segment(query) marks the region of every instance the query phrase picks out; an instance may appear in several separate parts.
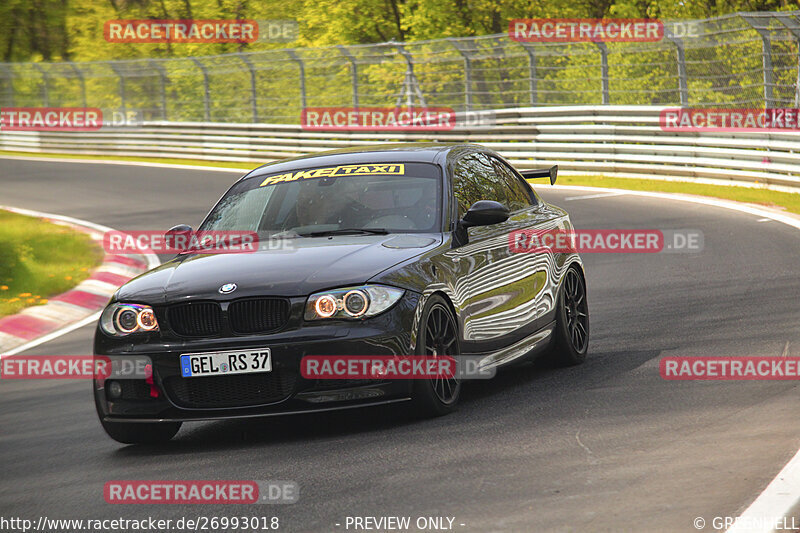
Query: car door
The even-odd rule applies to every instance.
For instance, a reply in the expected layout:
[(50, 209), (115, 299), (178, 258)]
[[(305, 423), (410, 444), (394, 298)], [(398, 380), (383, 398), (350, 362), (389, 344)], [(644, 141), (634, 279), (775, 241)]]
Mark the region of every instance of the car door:
[(508, 194), (509, 209), (513, 212), (508, 222), (508, 238), (510, 261), (522, 269), (524, 275), (518, 282), (520, 304), (514, 316), (505, 317), (518, 326), (519, 336), (524, 337), (540, 330), (555, 319), (556, 291), (570, 254), (545, 248), (532, 253), (515, 253), (511, 244), (514, 234), (521, 231), (541, 231), (562, 232), (571, 230), (566, 213), (562, 210), (546, 203), (539, 198), (525, 179), (501, 158), (489, 155), (494, 164), (498, 174), (504, 180)]
[(546, 296), (552, 259), (552, 254), (513, 253), (509, 245), (511, 232), (542, 226), (543, 216), (535, 195), (529, 185), (503, 161), (489, 154), (476, 152), (464, 156), (453, 165), (453, 191), (457, 206), (457, 219), (461, 218), (470, 206), (477, 200), (493, 200), (504, 204), (511, 212), (509, 219), (501, 224), (469, 228), (469, 241), (447, 253), (457, 265), (458, 281), (454, 289), (461, 322), (463, 353), (484, 353), (496, 351), (514, 344), (546, 325), (553, 298)]

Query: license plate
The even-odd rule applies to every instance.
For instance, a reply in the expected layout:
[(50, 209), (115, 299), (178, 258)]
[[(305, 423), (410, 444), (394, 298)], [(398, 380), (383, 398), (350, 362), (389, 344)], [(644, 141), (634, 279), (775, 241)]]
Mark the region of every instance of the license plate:
[(180, 355), (182, 377), (205, 377), (209, 376), (271, 372), (271, 353), (269, 348), (257, 348), (259, 349), (231, 351), (184, 354)]

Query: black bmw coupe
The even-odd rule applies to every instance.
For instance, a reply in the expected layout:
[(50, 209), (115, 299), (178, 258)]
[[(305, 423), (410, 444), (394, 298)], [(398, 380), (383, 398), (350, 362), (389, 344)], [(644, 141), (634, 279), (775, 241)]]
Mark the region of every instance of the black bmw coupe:
[[(245, 231), (259, 234), (259, 249), (252, 253), (184, 253), (121, 286), (101, 316), (95, 336), (94, 354), (114, 358), (145, 356), (152, 362), (145, 378), (94, 380), (94, 396), (101, 423), (109, 436), (123, 443), (156, 442), (173, 438), (184, 421), (263, 416), (406, 402), (427, 416), (446, 414), (456, 407), (464, 381), (455, 375), (446, 379), (309, 379), (300, 374), (301, 359), (307, 356), (445, 356), (478, 358), (487, 369), (543, 354), (561, 365), (579, 364), (587, 354), (589, 326), (583, 263), (577, 253), (547, 250), (515, 254), (509, 236), (522, 230), (572, 230), (567, 212), (543, 201), (520, 173), (499, 155), (479, 145), (403, 144), (339, 150), (264, 165), (239, 179), (211, 210), (197, 231)], [(525, 173), (526, 177), (553, 175), (551, 171)], [(169, 232), (190, 232), (189, 226), (178, 226)]]

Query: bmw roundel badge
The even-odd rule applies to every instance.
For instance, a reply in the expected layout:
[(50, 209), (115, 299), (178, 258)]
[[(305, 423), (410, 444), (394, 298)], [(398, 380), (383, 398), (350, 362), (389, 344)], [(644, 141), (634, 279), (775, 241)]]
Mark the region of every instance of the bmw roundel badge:
[(226, 283), (219, 288), (219, 292), (222, 294), (228, 294), (233, 292), (237, 289), (237, 285), (234, 283)]

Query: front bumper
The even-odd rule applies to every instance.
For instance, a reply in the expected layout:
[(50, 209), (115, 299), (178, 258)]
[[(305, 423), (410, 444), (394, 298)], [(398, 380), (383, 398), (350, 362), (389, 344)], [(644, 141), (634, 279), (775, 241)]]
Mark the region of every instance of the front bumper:
[[(415, 314), (420, 296), (408, 290), (392, 309), (376, 317), (360, 321), (346, 321), (302, 323), (296, 327), (268, 335), (250, 335), (221, 338), (191, 339), (167, 338), (159, 334), (134, 337), (112, 338), (97, 328), (94, 353), (111, 359), (146, 355), (152, 362), (152, 385), (143, 379), (118, 380), (123, 386), (122, 397), (112, 401), (107, 394), (107, 382), (94, 380), (94, 394), (99, 416), (107, 421), (126, 422), (183, 421), (241, 418), (333, 410), (399, 402), (411, 399), (412, 380), (383, 381), (377, 380), (308, 380), (300, 376), (300, 360), (307, 355), (406, 355), (414, 353), (412, 330), (416, 329)], [(270, 347), (273, 369), (268, 373), (189, 378), (180, 377), (180, 354), (259, 348)]]

